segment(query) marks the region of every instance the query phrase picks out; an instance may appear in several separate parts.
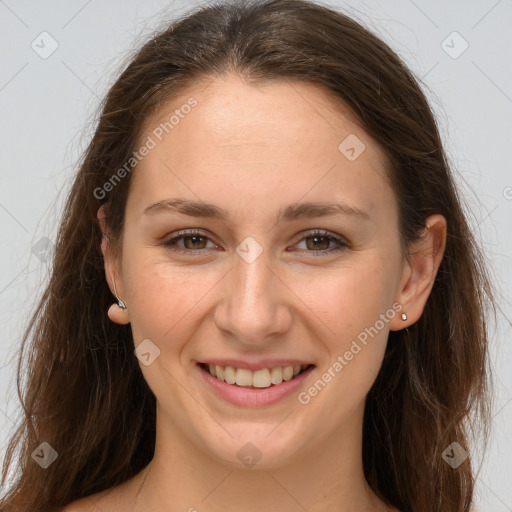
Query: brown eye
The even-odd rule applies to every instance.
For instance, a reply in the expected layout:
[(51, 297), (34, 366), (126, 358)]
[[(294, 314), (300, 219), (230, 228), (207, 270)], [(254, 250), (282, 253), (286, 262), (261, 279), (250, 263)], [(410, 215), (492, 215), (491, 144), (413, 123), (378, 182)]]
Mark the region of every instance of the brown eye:
[[(204, 249), (211, 248), (206, 245), (211, 241), (208, 237), (199, 232), (193, 231), (189, 231), (185, 232), (180, 232), (175, 236), (168, 240), (162, 243), (163, 246), (171, 250), (191, 254), (204, 252)], [(214, 248), (218, 246), (212, 243)]]
[[(207, 240), (206, 237), (205, 237), (198, 235), (191, 235), (187, 236), (181, 237), (184, 241), (184, 246), (188, 249), (194, 250), (195, 249), (200, 249), (205, 248), (203, 243)], [(187, 241), (190, 241), (190, 244), (187, 244)]]
[[(320, 256), (334, 253), (342, 251), (350, 246), (349, 242), (334, 233), (319, 230), (308, 234), (301, 239), (300, 243), (305, 242), (305, 251), (313, 256)], [(329, 247), (330, 243), (335, 245), (330, 248)]]
[(328, 238), (330, 237), (322, 236), (310, 236), (305, 238), (306, 240), (311, 241), (313, 242), (311, 243), (306, 243), (307, 248), (313, 250), (317, 249), (324, 250), (328, 249), (331, 242), (332, 241)]
[[(341, 251), (350, 246), (348, 242), (339, 236), (329, 232), (322, 231), (312, 232), (300, 240), (305, 243), (306, 247), (305, 251), (315, 256), (319, 256), (333, 253)], [(214, 248), (218, 248), (209, 238), (200, 232), (194, 231), (188, 231), (184, 232), (178, 232), (176, 235), (162, 244), (171, 250), (189, 254), (201, 254), (204, 250), (210, 248), (206, 245), (211, 242)], [(334, 247), (328, 247), (333, 243)]]

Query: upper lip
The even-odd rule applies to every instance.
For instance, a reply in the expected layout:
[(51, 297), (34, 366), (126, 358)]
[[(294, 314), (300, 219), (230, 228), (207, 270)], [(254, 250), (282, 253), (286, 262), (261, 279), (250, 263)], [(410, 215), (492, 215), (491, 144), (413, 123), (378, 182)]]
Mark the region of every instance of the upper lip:
[(233, 358), (225, 359), (227, 358), (213, 358), (203, 361), (198, 362), (209, 365), (216, 365), (224, 367), (229, 366), (242, 369), (247, 369), (254, 371), (267, 368), (269, 369), (277, 367), (283, 367), (301, 365), (309, 365), (314, 364), (309, 361), (294, 359), (264, 359), (257, 362), (244, 361), (244, 360)]

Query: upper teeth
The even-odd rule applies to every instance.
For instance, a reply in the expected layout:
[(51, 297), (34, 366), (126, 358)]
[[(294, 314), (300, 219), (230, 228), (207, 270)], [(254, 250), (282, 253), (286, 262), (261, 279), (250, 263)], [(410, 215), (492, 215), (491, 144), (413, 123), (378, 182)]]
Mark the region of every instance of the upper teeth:
[(229, 366), (224, 367), (217, 365), (208, 365), (211, 375), (229, 384), (236, 384), (239, 386), (252, 386), (262, 388), (270, 387), (273, 383), (275, 385), (290, 380), (309, 365), (299, 365), (261, 369), (254, 372), (248, 369), (236, 368)]

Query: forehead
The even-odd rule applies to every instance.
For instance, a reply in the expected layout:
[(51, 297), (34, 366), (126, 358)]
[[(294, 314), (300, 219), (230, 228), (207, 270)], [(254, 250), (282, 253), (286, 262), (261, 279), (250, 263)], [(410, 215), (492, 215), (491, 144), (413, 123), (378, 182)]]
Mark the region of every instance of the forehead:
[(342, 200), (347, 197), (371, 210), (376, 208), (379, 201), (393, 201), (393, 195), (385, 177), (385, 156), (379, 145), (360, 127), (352, 113), (328, 91), (314, 84), (299, 82), (267, 82), (257, 85), (249, 84), (236, 75), (227, 75), (195, 84), (146, 119), (140, 145), (152, 139), (152, 148), (136, 167), (132, 187), (136, 199), (147, 202), (173, 196), (187, 197), (234, 207), (246, 208), (251, 200), (265, 200), (269, 207), (280, 207), (283, 197), (297, 201), (307, 194), (309, 200), (325, 199), (325, 193), (333, 200)]

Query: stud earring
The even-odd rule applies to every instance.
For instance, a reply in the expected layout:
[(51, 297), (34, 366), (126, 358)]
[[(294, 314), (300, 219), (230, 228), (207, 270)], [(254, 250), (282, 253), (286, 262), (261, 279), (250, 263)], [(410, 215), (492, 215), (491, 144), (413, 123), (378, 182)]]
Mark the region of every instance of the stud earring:
[(401, 319), (404, 321), (408, 320), (407, 319), (407, 315), (404, 313), (401, 314)]
[(119, 308), (123, 310), (127, 310), (127, 307), (125, 303), (118, 297), (115, 282), (115, 278), (113, 278), (113, 283), (115, 295), (118, 301), (118, 304)]

